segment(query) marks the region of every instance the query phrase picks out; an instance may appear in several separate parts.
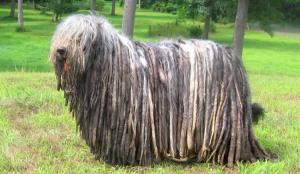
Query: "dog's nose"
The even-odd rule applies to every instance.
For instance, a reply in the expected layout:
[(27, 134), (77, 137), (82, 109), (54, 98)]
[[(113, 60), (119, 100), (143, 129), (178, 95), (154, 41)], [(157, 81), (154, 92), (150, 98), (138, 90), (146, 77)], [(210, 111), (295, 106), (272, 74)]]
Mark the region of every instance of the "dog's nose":
[(57, 49), (57, 51), (60, 55), (64, 55), (66, 51), (66, 48), (65, 47), (61, 47)]

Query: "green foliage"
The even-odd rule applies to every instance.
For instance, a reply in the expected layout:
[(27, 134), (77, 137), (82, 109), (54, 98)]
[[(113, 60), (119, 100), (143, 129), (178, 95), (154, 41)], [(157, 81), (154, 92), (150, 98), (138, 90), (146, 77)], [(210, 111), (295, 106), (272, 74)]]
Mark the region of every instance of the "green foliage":
[[(190, 18), (194, 19), (205, 18), (206, 15), (210, 15), (213, 21), (226, 24), (231, 23), (235, 21), (235, 17), (237, 6), (237, 1), (231, 0), (178, 0), (176, 1), (172, 0), (170, 1), (158, 0), (151, 6), (154, 11), (174, 13), (181, 14), (184, 12), (184, 16)], [(300, 23), (300, 2), (297, 0), (292, 0), (288, 1), (284, 0), (263, 0), (265, 1), (257, 0), (249, 0), (249, 22), (254, 23), (259, 23), (260, 28), (272, 36), (273, 34), (272, 24), (281, 22), (285, 19), (290, 22), (294, 21)]]
[(163, 5), (161, 3), (157, 2), (158, 3), (154, 3), (152, 6), (152, 10), (154, 11), (161, 12), (161, 9)]
[(201, 26), (194, 23), (193, 24), (186, 22), (180, 22), (174, 21), (176, 22), (162, 23), (164, 24), (149, 25), (148, 31), (148, 35), (151, 37), (156, 36), (161, 37), (165, 37), (169, 38), (174, 37), (185, 37), (200, 38), (202, 34), (203, 30), (202, 32)]
[(195, 0), (189, 1), (191, 0), (187, 1), (186, 1), (184, 5), (186, 6), (186, 15), (191, 18), (194, 19), (200, 16), (205, 16), (208, 12), (208, 6), (207, 2), (210, 0)]
[(155, 36), (164, 37), (176, 37), (180, 36), (185, 37), (189, 36), (189, 32), (188, 28), (183, 26), (184, 25), (177, 24), (176, 22), (172, 22), (170, 23), (158, 24), (154, 25), (150, 25), (148, 31), (148, 35), (151, 37)]
[[(147, 9), (151, 8), (151, 7), (155, 2), (159, 2), (156, 0), (142, 0), (138, 2), (142, 3), (141, 4), (141, 8), (146, 8)], [(170, 0), (169, 2), (171, 3), (173, 1)]]
[(180, 7), (177, 12), (176, 22), (177, 24), (181, 22), (185, 22), (186, 20), (186, 16), (185, 7)]
[(212, 12), (212, 17), (213, 21), (225, 24), (229, 23), (234, 22), (235, 18), (236, 11), (237, 7), (237, 1), (227, 0), (222, 0), (224, 1), (218, 0), (216, 0), (214, 4), (214, 6)]
[(73, 3), (73, 1), (71, 0), (51, 0), (49, 3), (49, 7), (53, 12), (54, 15), (53, 18), (54, 21), (58, 21), (58, 19), (62, 17), (63, 14), (68, 13), (74, 12), (80, 9), (77, 3)]
[(119, 0), (119, 7), (123, 7), (124, 3), (124, 0)]
[(211, 21), (210, 24), (210, 32), (212, 33), (216, 33), (217, 29), (217, 27), (215, 23), (216, 22)]
[[(90, 0), (81, 0), (83, 1), (73, 2), (74, 7), (75, 6), (78, 7), (78, 11), (80, 9), (86, 10), (90, 10), (91, 6), (90, 8)], [(105, 0), (96, 0), (96, 10), (102, 12), (104, 10), (105, 6)]]
[(284, 16), (284, 20), (291, 23), (295, 23), (300, 24), (300, 17), (299, 19), (300, 13), (300, 1), (298, 0), (291, 0), (287, 2), (282, 5), (280, 9), (282, 13)]
[(49, 6), (50, 4), (50, 9), (52, 9), (54, 13), (62, 14), (63, 13), (69, 13), (79, 10), (79, 8), (78, 4), (71, 2), (73, 1), (67, 0), (51, 0)]
[(71, 13), (79, 10), (79, 8), (78, 4), (69, 3), (65, 3), (63, 6), (63, 8), (62, 12), (68, 14), (66, 13)]
[(200, 26), (199, 24), (199, 26), (195, 25), (192, 26), (187, 29), (189, 29), (189, 33), (190, 37), (196, 38), (200, 38), (203, 32)]
[(273, 36), (273, 32), (272, 29), (271, 24), (281, 22), (283, 18), (283, 16), (279, 9), (282, 4), (282, 3), (280, 0), (276, 1), (272, 1), (270, 0), (266, 1), (256, 0), (252, 0), (250, 5), (249, 8), (249, 21), (252, 22), (258, 22), (261, 29), (262, 29), (266, 32), (271, 36)]
[(26, 31), (24, 27), (17, 26), (16, 28), (16, 32), (25, 32)]
[[(62, 17), (63, 14), (67, 14), (75, 12), (81, 9), (90, 10), (90, 0), (44, 0), (40, 1), (36, 1), (37, 5), (36, 6), (39, 11), (40, 9), (42, 14), (46, 14), (47, 9), (48, 10), (51, 10), (53, 13), (54, 14), (53, 19), (54, 21), (58, 21), (58, 19)], [(99, 11), (103, 11), (105, 6), (105, 1), (103, 0), (96, 0), (96, 10)]]
[(175, 4), (170, 2), (157, 2), (152, 5), (152, 9), (153, 11), (162, 12), (171, 13), (175, 14), (177, 12), (178, 8), (179, 7)]
[(96, 0), (96, 10), (102, 12), (104, 9), (105, 5), (105, 1), (103, 0)]

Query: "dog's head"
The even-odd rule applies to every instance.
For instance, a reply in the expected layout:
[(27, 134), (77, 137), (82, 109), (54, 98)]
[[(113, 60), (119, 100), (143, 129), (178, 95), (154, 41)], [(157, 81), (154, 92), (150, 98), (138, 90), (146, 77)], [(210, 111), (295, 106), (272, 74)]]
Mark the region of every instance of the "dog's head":
[(99, 29), (101, 26), (101, 18), (89, 15), (74, 15), (66, 18), (63, 22), (59, 24), (52, 38), (49, 56), (50, 61), (54, 64), (54, 67), (57, 80), (57, 90), (64, 89), (66, 81), (66, 76), (78, 76), (84, 72), (92, 56), (93, 52), (96, 39), (99, 35)]
[[(53, 35), (50, 50), (49, 57), (54, 66), (57, 79), (57, 90), (64, 89), (64, 84), (69, 82), (66, 82), (66, 77), (73, 76), (67, 79), (77, 79), (79, 82), (81, 75), (86, 73), (89, 68), (98, 60), (98, 65), (105, 61), (104, 59), (109, 57), (112, 53), (114, 49), (114, 44), (119, 43), (118, 37), (119, 35), (105, 18), (91, 15), (74, 15), (66, 18), (63, 22), (59, 24), (54, 34)], [(75, 84), (69, 84), (70, 86)]]

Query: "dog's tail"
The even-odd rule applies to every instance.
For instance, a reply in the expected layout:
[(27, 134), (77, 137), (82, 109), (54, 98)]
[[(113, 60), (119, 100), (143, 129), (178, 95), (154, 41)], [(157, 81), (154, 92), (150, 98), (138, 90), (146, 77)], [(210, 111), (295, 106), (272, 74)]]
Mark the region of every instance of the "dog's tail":
[(252, 122), (256, 124), (257, 124), (259, 120), (260, 120), (264, 117), (265, 111), (261, 105), (257, 103), (253, 103), (252, 106)]

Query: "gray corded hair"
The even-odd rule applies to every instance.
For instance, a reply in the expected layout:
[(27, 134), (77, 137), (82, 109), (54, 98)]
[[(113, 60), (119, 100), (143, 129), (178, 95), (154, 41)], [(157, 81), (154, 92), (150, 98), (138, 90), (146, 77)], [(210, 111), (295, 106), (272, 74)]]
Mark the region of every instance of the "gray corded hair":
[(88, 15), (73, 15), (65, 19), (57, 28), (53, 36), (49, 56), (54, 65), (57, 79), (57, 87), (64, 91), (66, 103), (75, 119), (82, 136), (97, 159), (101, 159), (113, 164), (147, 165), (165, 158), (181, 161), (193, 159), (199, 162), (208, 162), (231, 165), (239, 161), (249, 161), (253, 162), (260, 159), (270, 159), (269, 154), (262, 149), (254, 137), (252, 126), (252, 112), (250, 91), (244, 67), (239, 59), (232, 54), (232, 50), (214, 42), (194, 39), (186, 40), (167, 40), (157, 43), (145, 43), (133, 41), (118, 33), (105, 18)]

